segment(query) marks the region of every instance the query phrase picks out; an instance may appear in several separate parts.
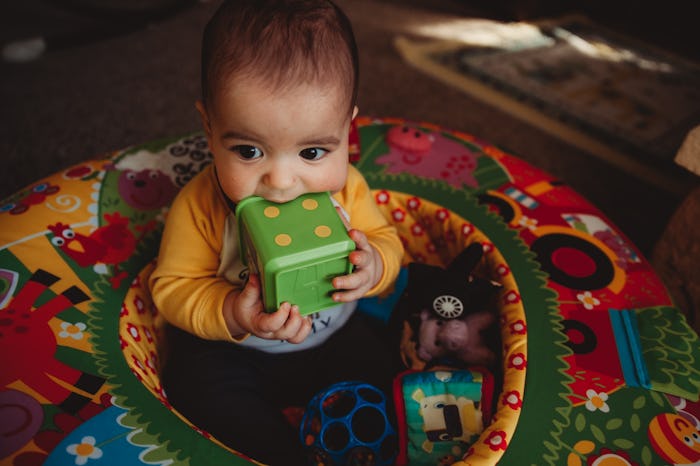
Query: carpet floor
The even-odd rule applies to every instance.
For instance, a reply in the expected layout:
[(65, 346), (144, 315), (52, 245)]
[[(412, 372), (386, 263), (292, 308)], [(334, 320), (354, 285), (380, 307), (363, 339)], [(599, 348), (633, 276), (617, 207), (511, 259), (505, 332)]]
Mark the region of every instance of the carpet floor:
[[(201, 30), (219, 2), (209, 1), (177, 3), (173, 10), (149, 9), (148, 5), (127, 15), (76, 12), (47, 1), (31, 0), (24, 2), (6, 2), (0, 9), (2, 43), (39, 34), (46, 36), (49, 48), (38, 60), (22, 63), (0, 63), (0, 101), (1, 105), (0, 148), (6, 168), (0, 172), (0, 198), (4, 198), (36, 180), (94, 155), (159, 138), (181, 135), (201, 128), (194, 104), (199, 94), (198, 58)], [(647, 255), (683, 196), (657, 188), (596, 157), (512, 115), (423, 74), (404, 62), (392, 42), (397, 34), (416, 36), (419, 26), (442, 25), (467, 17), (515, 19), (481, 5), (447, 0), (430, 2), (378, 0), (337, 0), (353, 22), (360, 50), (361, 72), (359, 103), (361, 115), (401, 117), (471, 133), (520, 157), (567, 183), (600, 209)], [(676, 175), (685, 183), (698, 183), (680, 168)]]

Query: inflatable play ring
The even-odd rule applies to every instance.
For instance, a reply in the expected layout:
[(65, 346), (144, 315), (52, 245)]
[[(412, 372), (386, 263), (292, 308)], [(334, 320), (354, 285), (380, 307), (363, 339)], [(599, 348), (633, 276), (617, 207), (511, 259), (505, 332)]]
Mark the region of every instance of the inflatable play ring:
[[(443, 266), (469, 243), (480, 241), (486, 251), (478, 272), (503, 284), (500, 299), (503, 381), (497, 394), (494, 418), (459, 464), (645, 465), (700, 461), (700, 446), (684, 455), (672, 432), (659, 427), (679, 418), (698, 430), (699, 344), (646, 260), (604, 215), (570, 188), (518, 158), (468, 134), (402, 120), (359, 118), (351, 138), (352, 161), (366, 176), (379, 207), (396, 226), (406, 247), (405, 265), (413, 260)], [(164, 217), (175, 192), (212, 160), (203, 135), (195, 134), (117, 151), (71, 167), (35, 183), (0, 204), (0, 416), (4, 420), (0, 459), (6, 465), (47, 464), (248, 464), (255, 461), (232, 452), (184, 419), (169, 404), (158, 377), (160, 318), (144, 286), (157, 252)], [(654, 326), (638, 329), (642, 349), (648, 341), (661, 368), (649, 367), (653, 390), (634, 381), (623, 361), (612, 319), (623, 309)], [(679, 344), (666, 346), (663, 333)]]

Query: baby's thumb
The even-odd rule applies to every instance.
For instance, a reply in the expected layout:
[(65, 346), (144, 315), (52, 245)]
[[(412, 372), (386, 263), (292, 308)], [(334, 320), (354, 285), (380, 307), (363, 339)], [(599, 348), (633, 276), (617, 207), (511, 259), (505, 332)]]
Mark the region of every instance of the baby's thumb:
[(242, 303), (249, 306), (255, 303), (259, 299), (261, 290), (260, 289), (260, 283), (258, 275), (254, 274), (251, 274), (245, 286), (241, 292), (239, 299)]

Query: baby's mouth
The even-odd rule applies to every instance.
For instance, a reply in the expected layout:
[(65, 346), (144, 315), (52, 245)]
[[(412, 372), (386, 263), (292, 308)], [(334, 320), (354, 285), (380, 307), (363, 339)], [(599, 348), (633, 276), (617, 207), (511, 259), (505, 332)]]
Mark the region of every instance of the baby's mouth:
[(262, 195), (261, 197), (270, 202), (280, 204), (288, 202), (294, 200), (299, 195)]

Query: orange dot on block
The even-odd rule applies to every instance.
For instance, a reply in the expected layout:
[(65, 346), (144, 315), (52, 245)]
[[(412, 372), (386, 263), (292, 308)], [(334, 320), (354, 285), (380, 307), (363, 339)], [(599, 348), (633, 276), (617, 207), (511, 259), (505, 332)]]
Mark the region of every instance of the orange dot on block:
[(275, 243), (280, 246), (286, 246), (288, 245), (292, 242), (292, 238), (287, 234), (282, 233), (275, 236)]
[(269, 206), (264, 209), (263, 213), (264, 213), (265, 217), (270, 218), (274, 218), (278, 216), (280, 212), (279, 208), (275, 206)]
[(317, 208), (318, 207), (318, 203), (316, 200), (312, 199), (305, 199), (302, 203), (302, 207), (307, 210), (313, 210)]
[(318, 237), (325, 238), (331, 235), (331, 228), (325, 225), (318, 225), (314, 230), (314, 232)]

